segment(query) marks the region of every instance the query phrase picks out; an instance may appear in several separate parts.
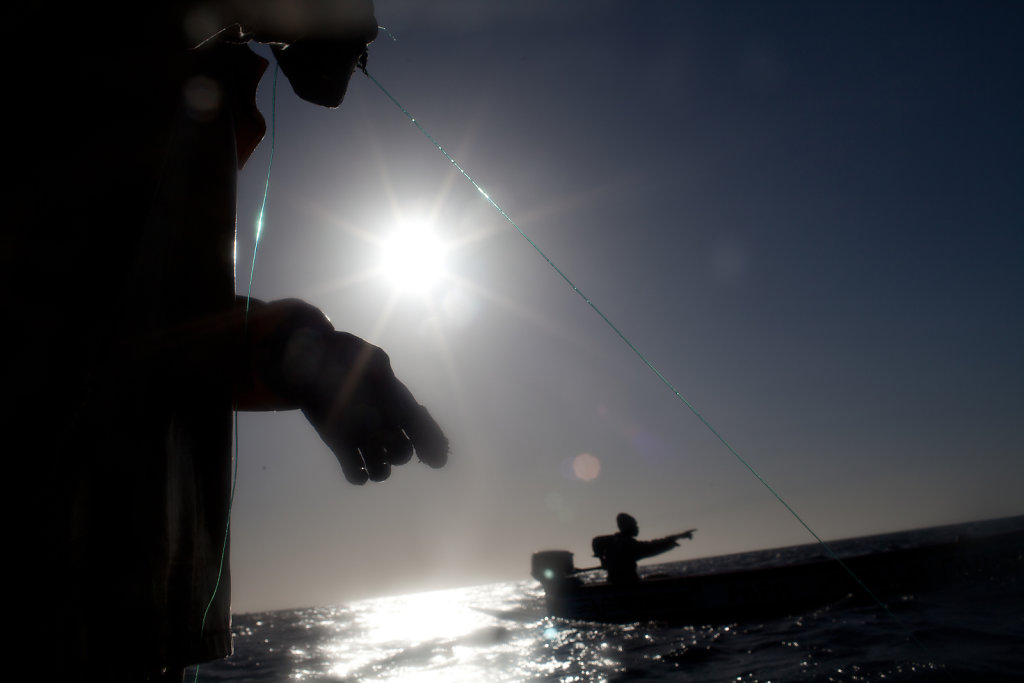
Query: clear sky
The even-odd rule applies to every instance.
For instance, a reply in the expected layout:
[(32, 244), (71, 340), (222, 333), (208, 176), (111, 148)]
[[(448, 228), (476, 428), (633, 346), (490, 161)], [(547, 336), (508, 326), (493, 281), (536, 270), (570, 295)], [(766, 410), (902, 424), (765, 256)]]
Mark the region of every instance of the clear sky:
[[(463, 1), (377, 0), (377, 17), (397, 39), (382, 35), (370, 50), (369, 69), (819, 535), (834, 538), (1024, 513), (1024, 71), (1024, 5), (1012, 2), (875, 2)], [(410, 462), (381, 485), (347, 486), (331, 453), (299, 413), (241, 414), (232, 545), (234, 609), (242, 611), (331, 603), (367, 596), (527, 577), (532, 551), (564, 547), (588, 566), (590, 537), (613, 531), (616, 512), (631, 512), (646, 538), (697, 527), (696, 539), (663, 558), (675, 560), (814, 540), (367, 78), (356, 73), (342, 108), (330, 111), (299, 101), (282, 75), (277, 91), (276, 152), (253, 292), (259, 298), (301, 297), (322, 308), (337, 326), (386, 348), (396, 371), (442, 424), (452, 441), (451, 463), (440, 471)], [(444, 248), (440, 258), (417, 246), (418, 263), (443, 267), (440, 279), (405, 290), (378, 264), (389, 236), (405, 225), (431, 226)], [(269, 135), (239, 178), (239, 289), (243, 292), (270, 153)], [(270, 121), (272, 68), (261, 85), (260, 106)]]

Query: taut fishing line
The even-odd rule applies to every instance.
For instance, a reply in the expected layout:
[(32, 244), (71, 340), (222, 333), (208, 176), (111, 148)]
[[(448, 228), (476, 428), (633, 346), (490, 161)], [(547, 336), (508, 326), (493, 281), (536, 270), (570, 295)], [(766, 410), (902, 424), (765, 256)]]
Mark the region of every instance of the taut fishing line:
[(263, 229), (265, 212), (276, 144), (276, 96), (277, 84), (280, 67), (275, 63), (274, 76), (272, 90), (271, 119), (271, 146), (263, 197), (257, 221), (246, 301), (246, 322), (248, 314), (252, 291), (252, 287), (257, 254)]
[(361, 70), (379, 89), (437, 149), (454, 167), (515, 230), (536, 252), (606, 324), (628, 347), (640, 360), (672, 393), (757, 480), (764, 486), (825, 550), (831, 559), (837, 562), (843, 569), (870, 598), (902, 626), (912, 640), (924, 651), (930, 654), (929, 650), (918, 640), (914, 634), (835, 552), (782, 497), (762, 476), (721, 434), (672, 383), (607, 316), (546, 254), (490, 195), (422, 125), (376, 78), (366, 70), (365, 53), (360, 65)]
[[(271, 101), (271, 145), (263, 196), (256, 226), (243, 321), (243, 334), (247, 333), (247, 325), (251, 299), (256, 259), (263, 229), (265, 212), (276, 145), (276, 94), (279, 71), (279, 65), (275, 64)], [(236, 489), (239, 461), (239, 442), (238, 411), (236, 406), (233, 417), (234, 445), (234, 461), (227, 516), (216, 582), (209, 601), (204, 611), (200, 631), (200, 639), (204, 633), (206, 620), (218, 593), (227, 556), (232, 509)], [(194, 681), (198, 680), (199, 665), (196, 664)]]
[(729, 451), (740, 463), (746, 467), (810, 534), (838, 560), (830, 547), (795, 511), (754, 468), (736, 450), (674, 385), (653, 364), (638, 348), (607, 316), (545, 253), (513, 220), (509, 215), (466, 171), (450, 154), (390, 92), (373, 76), (364, 67), (363, 72), (388, 98), (422, 133), (459, 172), (487, 201), (529, 244), (570, 287), (606, 324), (615, 333), (656, 377), (682, 402)]

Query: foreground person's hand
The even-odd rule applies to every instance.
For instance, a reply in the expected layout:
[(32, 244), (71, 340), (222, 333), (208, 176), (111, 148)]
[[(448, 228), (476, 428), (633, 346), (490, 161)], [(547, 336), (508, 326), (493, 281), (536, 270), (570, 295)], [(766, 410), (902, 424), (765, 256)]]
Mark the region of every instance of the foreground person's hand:
[(246, 325), (249, 344), (252, 385), (248, 392), (248, 409), (300, 408), (338, 459), (347, 481), (356, 484), (387, 479), (393, 466), (407, 463), (415, 452), (421, 461), (436, 469), (447, 463), (449, 441), (423, 405), (419, 405), (407, 387), (395, 377), (386, 352), (351, 334), (336, 331), (321, 311), (297, 299), (265, 303), (254, 301)]
[(301, 363), (316, 362), (316, 376), (302, 402), (302, 411), (337, 457), (347, 481), (360, 485), (368, 480), (381, 481), (388, 477), (392, 466), (405, 464), (415, 452), (420, 460), (432, 467), (442, 467), (447, 461), (448, 441), (425, 407), (417, 403), (408, 388), (396, 378), (384, 351), (350, 334), (335, 332), (327, 338), (296, 341), (294, 350), (305, 355)]

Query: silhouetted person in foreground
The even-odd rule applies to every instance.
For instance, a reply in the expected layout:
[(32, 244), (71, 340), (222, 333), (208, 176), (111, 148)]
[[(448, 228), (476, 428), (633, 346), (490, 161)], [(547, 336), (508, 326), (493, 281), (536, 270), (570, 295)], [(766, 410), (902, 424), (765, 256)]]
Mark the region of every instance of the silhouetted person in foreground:
[(692, 539), (693, 530), (653, 540), (643, 541), (637, 539), (639, 531), (637, 520), (627, 513), (618, 513), (617, 518), (618, 534), (594, 537), (592, 547), (595, 557), (599, 558), (601, 565), (606, 571), (610, 582), (622, 584), (638, 582), (637, 565), (638, 560), (658, 555), (678, 546), (678, 539)]
[(5, 85), (5, 197), (0, 259), (5, 306), (4, 432), (8, 513), (9, 612), (18, 637), (10, 663), (33, 668), (16, 680), (180, 681), (184, 666), (226, 656), (231, 648), (227, 534), (232, 477), (232, 409), (301, 409), (337, 457), (347, 480), (356, 484), (383, 479), (413, 455), (434, 468), (445, 464), (449, 444), (440, 429), (392, 372), (384, 351), (334, 328), (320, 310), (296, 300), (247, 304), (235, 296), (235, 176), (266, 130), (253, 98), (267, 63), (246, 46), (252, 40), (271, 44), (282, 70), (299, 96), (323, 107), (340, 105), (352, 72), (378, 30), (370, 0), (107, 1), (94, 3), (17, 3), (5, 8), (5, 48), (10, 67)]

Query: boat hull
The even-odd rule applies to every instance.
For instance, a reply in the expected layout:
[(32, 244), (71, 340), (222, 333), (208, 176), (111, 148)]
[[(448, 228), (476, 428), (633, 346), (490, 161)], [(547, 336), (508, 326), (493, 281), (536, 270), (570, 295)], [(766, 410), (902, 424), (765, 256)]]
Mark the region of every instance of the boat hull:
[(872, 594), (880, 600), (902, 593), (925, 590), (968, 576), (993, 576), (1024, 572), (1024, 529), (982, 538), (958, 538), (950, 541), (842, 558), (842, 562), (828, 557), (794, 564), (686, 576), (649, 578), (627, 586), (604, 583), (587, 584), (572, 578), (544, 583), (549, 615), (572, 619), (616, 623), (659, 621), (684, 624), (729, 623), (802, 612), (840, 601), (873, 601)]

